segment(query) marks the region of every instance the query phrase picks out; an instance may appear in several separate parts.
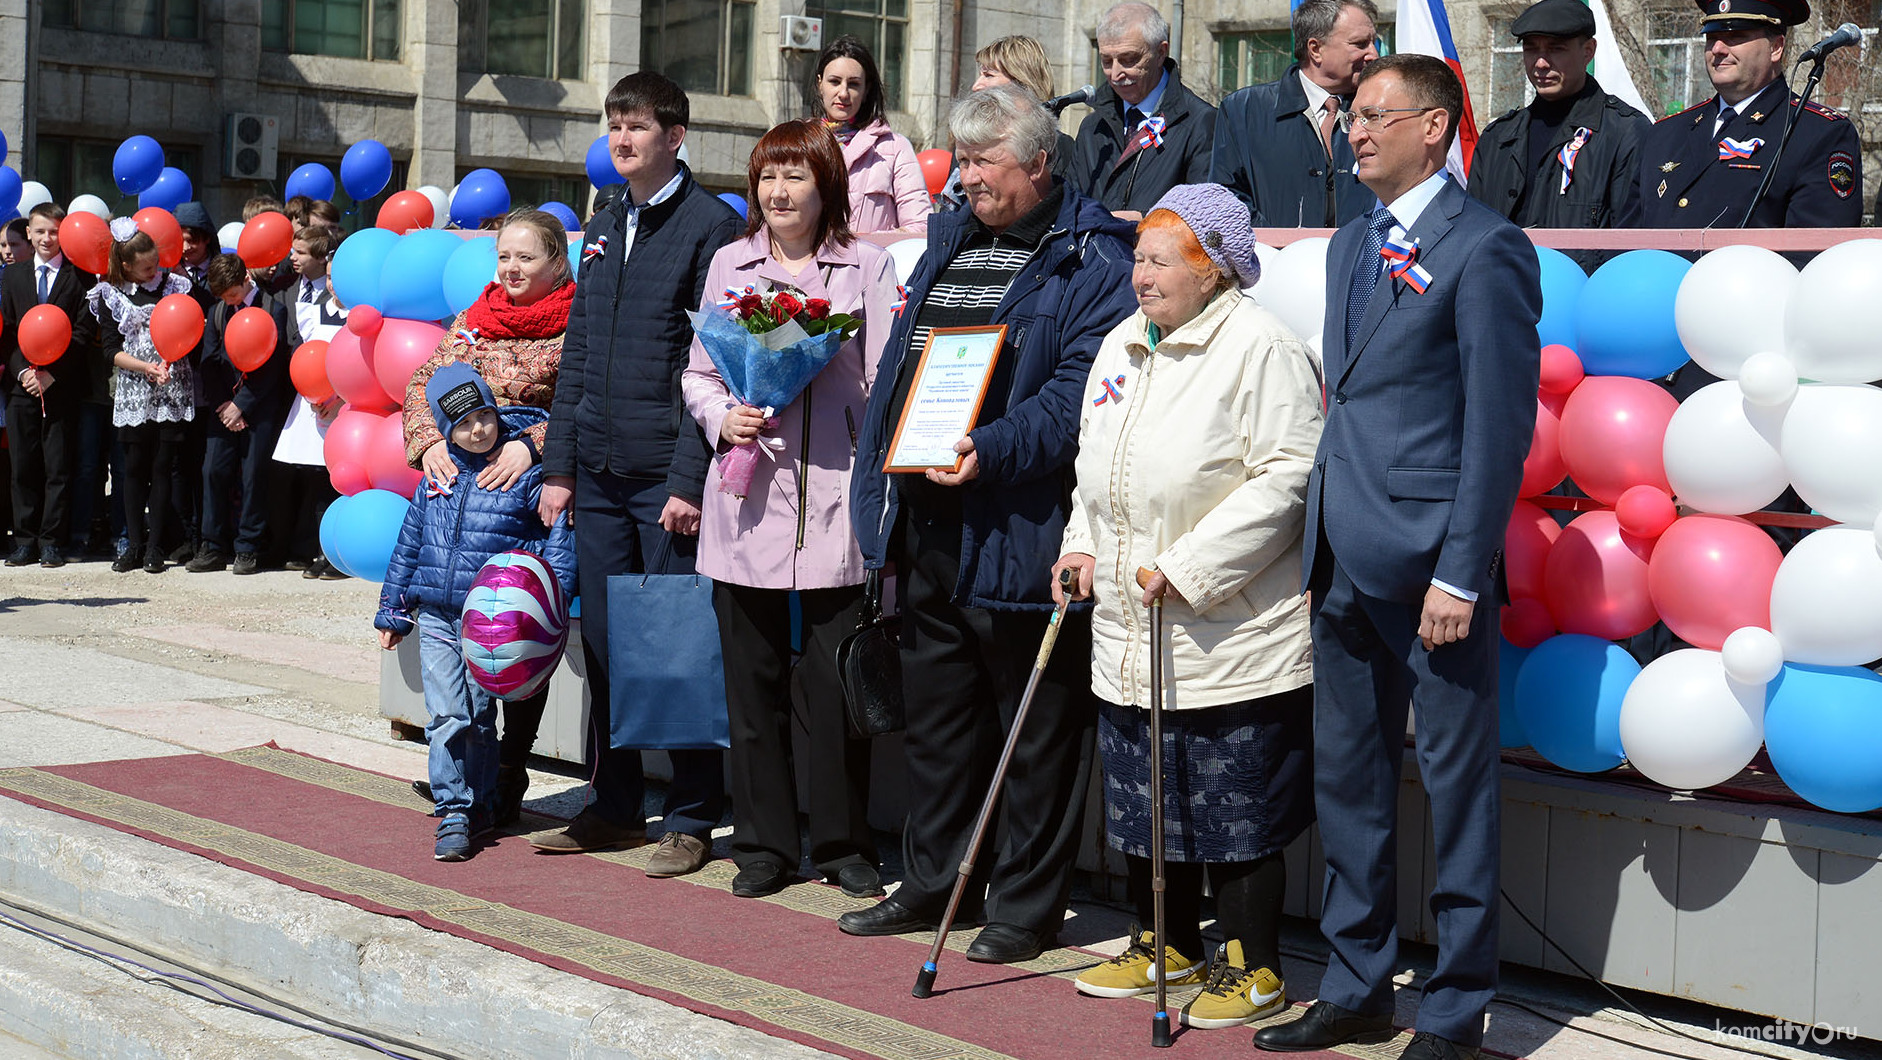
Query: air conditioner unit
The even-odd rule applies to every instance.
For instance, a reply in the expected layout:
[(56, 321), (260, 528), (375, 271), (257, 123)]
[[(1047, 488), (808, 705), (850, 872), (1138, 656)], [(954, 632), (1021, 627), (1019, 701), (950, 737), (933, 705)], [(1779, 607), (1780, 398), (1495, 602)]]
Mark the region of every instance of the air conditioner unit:
[(279, 118), (267, 115), (232, 113), (227, 116), (224, 133), (224, 177), (244, 180), (271, 181), (276, 179), (278, 168)]
[(792, 15), (781, 16), (781, 49), (786, 50), (819, 51), (823, 46), (823, 33), (822, 20), (818, 18)]

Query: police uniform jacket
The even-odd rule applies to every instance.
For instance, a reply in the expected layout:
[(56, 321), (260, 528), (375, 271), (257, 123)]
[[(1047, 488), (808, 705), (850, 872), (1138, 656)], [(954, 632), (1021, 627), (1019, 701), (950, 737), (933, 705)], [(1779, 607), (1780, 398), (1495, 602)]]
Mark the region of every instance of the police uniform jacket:
[(1067, 178), (1080, 192), (1102, 203), (1106, 210), (1148, 213), (1165, 192), (1178, 185), (1207, 181), (1217, 112), (1183, 85), (1175, 61), (1166, 59), (1163, 68), (1167, 78), (1156, 112), (1165, 119), (1162, 145), (1145, 147), (1123, 158), (1124, 150), (1136, 130), (1126, 129), (1119, 97), (1108, 82), (1099, 87), (1091, 103), (1093, 112), (1085, 117), (1076, 136), (1073, 162), (1066, 168)]
[[(1737, 228), (1768, 166), (1776, 156), (1786, 113), (1800, 103), (1782, 78), (1746, 104), (1750, 113), (1738, 113), (1713, 136), (1718, 97), (1657, 122), (1649, 131), (1640, 150), (1640, 226), (1652, 228)], [(1861, 224), (1861, 151), (1857, 132), (1847, 117), (1810, 102), (1804, 105), (1772, 184), (1749, 222), (1749, 227), (1852, 227)]]
[(1223, 99), (1219, 115), (1209, 180), (1226, 186), (1248, 205), (1255, 227), (1336, 227), (1370, 211), (1378, 198), (1355, 178), (1352, 148), (1343, 130), (1333, 134), (1331, 160), (1321, 142), (1318, 124), (1304, 113), (1307, 101), (1296, 63), (1278, 80), (1241, 89)]

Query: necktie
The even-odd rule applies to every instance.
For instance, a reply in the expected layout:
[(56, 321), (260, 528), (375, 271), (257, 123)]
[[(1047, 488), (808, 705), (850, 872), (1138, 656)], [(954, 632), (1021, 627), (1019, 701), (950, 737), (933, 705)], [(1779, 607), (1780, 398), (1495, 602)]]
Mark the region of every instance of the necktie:
[(1125, 125), (1127, 140), (1134, 134), (1139, 127), (1146, 119), (1144, 113), (1135, 106), (1126, 108)]
[(1383, 265), (1380, 253), (1390, 229), (1395, 222), (1392, 213), (1382, 208), (1376, 211), (1367, 233), (1367, 238), (1355, 265), (1349, 293), (1345, 335), (1348, 357), (1352, 355), (1352, 346), (1358, 327), (1376, 287)]
[(37, 267), (38, 276), (37, 297), (38, 303), (43, 304), (48, 300), (52, 268), (47, 264), (42, 264)]
[(1719, 136), (1735, 117), (1736, 112), (1733, 107), (1722, 105), (1715, 127), (1714, 136)]
[(312, 281), (307, 280), (303, 280), (301, 285), (302, 291), (298, 302), (305, 303), (310, 303), (315, 300), (314, 287)]
[(1337, 97), (1329, 96), (1323, 102), (1319, 130), (1322, 143), (1328, 154), (1329, 160), (1332, 156), (1332, 138), (1337, 127), (1339, 111), (1339, 101)]

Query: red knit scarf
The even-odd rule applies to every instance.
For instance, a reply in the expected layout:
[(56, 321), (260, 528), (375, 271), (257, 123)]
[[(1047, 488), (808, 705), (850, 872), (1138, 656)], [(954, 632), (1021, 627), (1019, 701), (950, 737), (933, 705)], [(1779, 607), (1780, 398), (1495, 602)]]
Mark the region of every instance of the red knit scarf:
[(501, 284), (493, 282), (486, 286), (482, 296), (466, 310), (465, 326), (476, 331), (480, 339), (543, 339), (558, 335), (566, 331), (575, 289), (574, 282), (566, 282), (535, 303), (527, 306), (516, 306)]

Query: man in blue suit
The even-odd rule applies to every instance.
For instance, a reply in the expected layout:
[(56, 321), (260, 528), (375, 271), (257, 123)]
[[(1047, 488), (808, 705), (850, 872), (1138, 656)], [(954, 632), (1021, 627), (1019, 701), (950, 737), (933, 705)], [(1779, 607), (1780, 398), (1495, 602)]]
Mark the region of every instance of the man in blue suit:
[(1462, 105), (1462, 87), (1440, 59), (1403, 53), (1374, 62), (1360, 77), (1349, 135), (1360, 176), (1381, 205), (1340, 229), (1329, 248), (1325, 356), (1328, 414), (1309, 489), (1305, 565), (1314, 608), (1316, 803), (1327, 867), (1322, 928), (1333, 954), (1317, 1000), (1302, 1019), (1257, 1033), (1257, 1047), (1298, 1052), (1390, 1037), (1396, 952), (1396, 819), (1408, 704), (1416, 713), (1418, 771), (1430, 799), (1437, 870), (1431, 903), (1440, 941), (1435, 971), (1426, 983), (1406, 1060), (1469, 1060), (1479, 1052), (1485, 1009), (1497, 986), (1499, 807), (1496, 611), (1501, 591), (1501, 546), (1532, 433), (1538, 372), (1539, 266), (1533, 246), (1517, 227), (1471, 198), (1445, 175), (1445, 159)]

